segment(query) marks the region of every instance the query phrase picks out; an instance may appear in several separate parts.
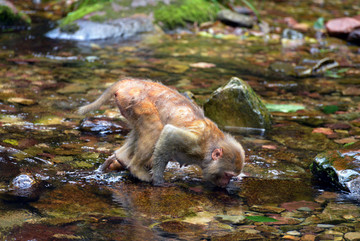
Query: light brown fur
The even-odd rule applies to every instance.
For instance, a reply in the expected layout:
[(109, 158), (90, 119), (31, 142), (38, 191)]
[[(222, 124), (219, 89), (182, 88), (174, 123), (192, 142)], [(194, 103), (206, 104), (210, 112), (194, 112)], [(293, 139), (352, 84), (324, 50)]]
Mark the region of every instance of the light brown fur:
[(225, 134), (210, 120), (205, 117), (201, 108), (179, 93), (159, 83), (136, 79), (123, 79), (110, 86), (96, 101), (79, 109), (79, 113), (82, 114), (97, 109), (109, 99), (114, 96), (121, 113), (128, 121), (132, 129), (123, 146), (117, 150), (102, 166), (102, 170), (110, 170), (128, 168), (133, 175), (141, 180), (149, 182), (153, 181), (155, 185), (160, 185), (164, 182), (163, 175), (166, 165), (171, 159), (183, 164), (197, 164), (203, 169), (204, 178), (223, 188), (228, 184), (232, 176), (240, 174), (244, 164), (244, 152), (242, 147), (232, 136)]

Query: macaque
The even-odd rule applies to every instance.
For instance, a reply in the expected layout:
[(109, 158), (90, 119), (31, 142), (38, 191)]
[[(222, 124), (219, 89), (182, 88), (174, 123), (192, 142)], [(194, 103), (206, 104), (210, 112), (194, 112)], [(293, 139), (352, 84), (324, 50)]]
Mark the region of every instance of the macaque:
[(121, 113), (129, 123), (131, 130), (124, 143), (113, 155), (108, 158), (100, 168), (102, 171), (128, 169), (132, 175), (143, 181), (150, 182), (158, 186), (165, 185), (163, 175), (168, 162), (175, 161), (184, 164), (196, 164), (202, 168), (204, 179), (220, 187), (226, 187), (232, 177), (239, 175), (243, 167), (245, 158), (243, 148), (231, 135), (223, 133), (212, 121), (205, 117), (202, 109), (184, 96), (173, 90), (159, 83), (145, 80), (127, 78), (119, 81), (110, 86), (99, 98), (92, 103), (79, 108), (78, 113), (83, 114), (97, 109), (114, 95), (118, 107)]

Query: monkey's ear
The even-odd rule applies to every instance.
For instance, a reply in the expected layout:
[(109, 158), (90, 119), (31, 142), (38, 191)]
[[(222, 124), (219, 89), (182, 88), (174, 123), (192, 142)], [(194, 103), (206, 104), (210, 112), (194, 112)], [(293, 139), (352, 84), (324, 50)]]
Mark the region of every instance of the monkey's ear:
[(223, 153), (223, 149), (221, 148), (215, 148), (217, 149), (213, 150), (212, 155), (211, 155), (213, 160), (217, 160), (222, 157)]

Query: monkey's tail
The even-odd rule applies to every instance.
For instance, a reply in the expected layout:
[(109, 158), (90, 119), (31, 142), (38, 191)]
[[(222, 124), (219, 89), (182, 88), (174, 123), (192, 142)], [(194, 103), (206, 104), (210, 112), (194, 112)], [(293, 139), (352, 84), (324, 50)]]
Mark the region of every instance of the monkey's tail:
[(97, 109), (112, 97), (115, 92), (117, 91), (119, 83), (122, 81), (120, 80), (112, 85), (107, 89), (105, 91), (100, 97), (93, 102), (87, 105), (80, 107), (77, 112), (82, 115)]

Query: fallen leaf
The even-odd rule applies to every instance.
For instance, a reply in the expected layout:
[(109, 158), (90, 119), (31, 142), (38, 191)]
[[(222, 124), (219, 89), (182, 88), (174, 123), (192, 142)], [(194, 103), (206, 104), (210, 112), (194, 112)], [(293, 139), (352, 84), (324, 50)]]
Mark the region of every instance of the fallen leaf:
[(283, 203), (279, 206), (282, 208), (285, 208), (286, 210), (291, 212), (292, 211), (297, 210), (299, 208), (303, 207), (307, 207), (313, 210), (321, 206), (317, 203), (310, 201), (300, 200), (302, 201), (296, 201)]
[(24, 98), (18, 97), (11, 97), (13, 98), (9, 98), (8, 101), (8, 102), (20, 104), (25, 105), (31, 105), (35, 104), (35, 101), (31, 99)]
[(201, 62), (196, 63), (190, 64), (190, 67), (197, 68), (211, 68), (216, 67), (216, 65), (211, 63)]
[(276, 150), (277, 148), (277, 146), (273, 145), (262, 145), (262, 148), (265, 149)]
[(302, 105), (294, 104), (265, 104), (266, 108), (271, 112), (282, 112), (286, 113), (291, 112), (295, 112), (299, 110), (303, 110), (306, 108)]
[(245, 218), (255, 222), (277, 222), (278, 220), (276, 219), (264, 216), (248, 216)]
[(355, 139), (355, 137), (347, 137), (349, 138), (344, 138), (335, 140), (333, 141), (339, 144), (343, 144), (354, 143), (358, 141), (359, 140)]
[(326, 135), (330, 135), (334, 134), (334, 131), (332, 129), (328, 128), (314, 128), (312, 132), (313, 133), (321, 133)]

